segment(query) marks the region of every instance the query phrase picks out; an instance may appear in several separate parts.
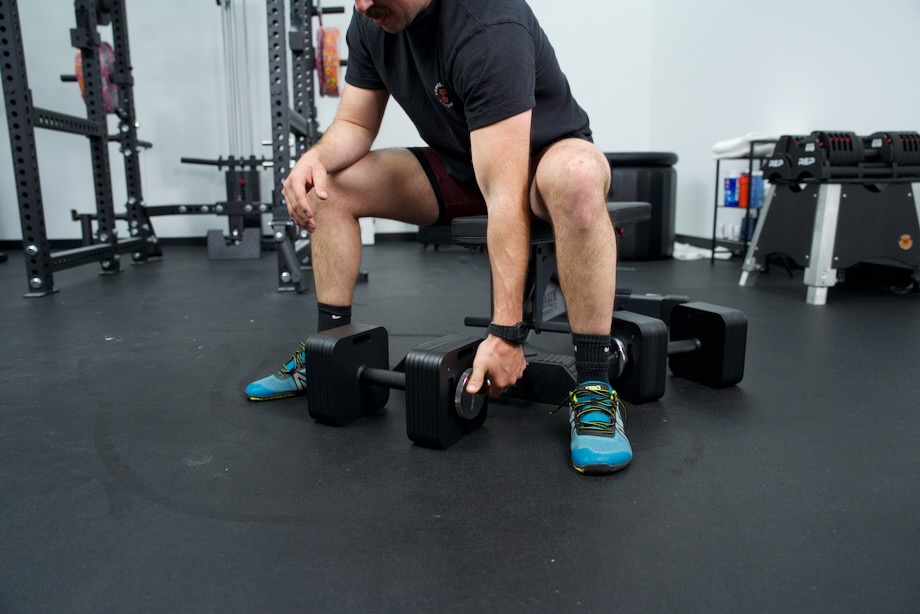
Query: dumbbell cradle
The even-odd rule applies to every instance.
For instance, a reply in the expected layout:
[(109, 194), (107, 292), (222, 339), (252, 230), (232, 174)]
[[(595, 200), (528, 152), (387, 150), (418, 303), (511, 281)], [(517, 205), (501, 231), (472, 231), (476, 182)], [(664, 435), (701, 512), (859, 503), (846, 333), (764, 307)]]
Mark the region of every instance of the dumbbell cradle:
[(411, 440), (427, 447), (446, 448), (461, 437), (482, 425), (487, 415), (487, 403), (485, 394), (470, 395), (464, 390), (480, 340), (449, 335), (421, 345), (410, 351), (405, 358), (405, 372), (389, 370), (388, 334), (382, 326), (352, 324), (312, 335), (305, 343), (308, 409), (311, 417), (321, 422), (342, 426), (383, 409), (388, 400), (390, 388), (404, 390), (406, 394), (407, 433)]

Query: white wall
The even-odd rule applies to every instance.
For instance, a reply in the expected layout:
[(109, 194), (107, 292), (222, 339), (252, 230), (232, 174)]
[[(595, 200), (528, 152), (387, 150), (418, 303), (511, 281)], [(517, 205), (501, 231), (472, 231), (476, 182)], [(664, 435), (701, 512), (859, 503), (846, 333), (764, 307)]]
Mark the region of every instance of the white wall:
[[(669, 150), (679, 154), (678, 175), (677, 233), (706, 237), (710, 231), (714, 184), (713, 142), (754, 131), (797, 133), (820, 129), (857, 131), (920, 130), (916, 101), (920, 99), (920, 84), (914, 64), (920, 53), (920, 2), (912, 0), (776, 0), (769, 4), (714, 0), (703, 3), (680, 0), (580, 0), (562, 9), (558, 1), (531, 0), (530, 4), (550, 36), (577, 98), (590, 114), (597, 144), (607, 151)], [(224, 198), (223, 175), (214, 168), (179, 164), (182, 156), (210, 158), (229, 155), (220, 10), (213, 2), (127, 0), (140, 139), (154, 142), (154, 149), (141, 156), (146, 204), (205, 203)], [(69, 45), (69, 30), (75, 22), (70, 0), (18, 0), (31, 88), (36, 106), (78, 115), (85, 114), (76, 84), (59, 82), (59, 74), (71, 72), (75, 50)], [(70, 220), (70, 208), (89, 213), (94, 207), (88, 144), (82, 136), (36, 131), (48, 236), (53, 239), (79, 237), (79, 226)], [(247, 11), (253, 136), (256, 155), (269, 154), (257, 144), (269, 138), (265, 5), (261, 0), (234, 0)], [(4, 113), (0, 118), (0, 240), (18, 240), (21, 236)], [(164, 237), (203, 237), (208, 228), (227, 228), (224, 218), (175, 216), (155, 218), (156, 233)], [(421, 141), (404, 115), (391, 104), (378, 140), (378, 146), (417, 145)], [(120, 156), (113, 146), (113, 184), (117, 210), (125, 198)], [(321, 97), (317, 103), (321, 128), (331, 120), (337, 100)], [(352, 5), (344, 0), (346, 15), (326, 15), (326, 25), (345, 28)], [(404, 225), (379, 222), (376, 232), (403, 231)], [(263, 173), (263, 199), (268, 200), (269, 173)], [(102, 39), (112, 40), (105, 27)]]
[(529, 0), (530, 5), (553, 44), (562, 69), (566, 73), (575, 97), (589, 114), (596, 144), (606, 151), (648, 150), (652, 87), (652, 57), (649, 51), (653, 28), (653, 3), (621, 0), (579, 0), (564, 8), (578, 10), (561, 10), (559, 0)]
[(653, 57), (652, 100), (649, 146), (654, 149), (675, 151), (679, 156), (676, 232), (694, 236), (710, 236), (715, 184), (712, 143), (756, 131), (797, 134), (820, 130), (853, 131), (863, 135), (882, 130), (920, 130), (920, 75), (915, 64), (920, 56), (920, 1), (911, 0), (776, 0), (766, 3), (709, 0), (705, 3), (680, 0), (655, 0), (653, 36), (650, 51)]

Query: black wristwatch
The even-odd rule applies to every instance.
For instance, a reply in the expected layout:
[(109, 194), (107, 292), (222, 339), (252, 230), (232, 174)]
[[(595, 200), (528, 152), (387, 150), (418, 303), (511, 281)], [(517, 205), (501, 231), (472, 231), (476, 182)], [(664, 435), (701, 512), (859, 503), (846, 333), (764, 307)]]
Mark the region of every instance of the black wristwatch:
[(528, 331), (528, 327), (522, 322), (510, 326), (506, 326), (490, 323), (488, 327), (488, 333), (516, 345), (523, 345), (527, 339)]

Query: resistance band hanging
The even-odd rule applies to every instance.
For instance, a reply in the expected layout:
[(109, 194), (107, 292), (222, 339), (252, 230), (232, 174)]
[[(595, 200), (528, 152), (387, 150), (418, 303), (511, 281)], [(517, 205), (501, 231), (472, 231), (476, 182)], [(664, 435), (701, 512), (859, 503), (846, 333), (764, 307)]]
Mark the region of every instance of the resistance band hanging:
[(338, 71), (340, 64), (339, 46), (340, 30), (334, 27), (325, 28), (323, 24), (321, 2), (317, 1), (316, 8), (319, 24), (317, 31), (317, 44), (316, 65), (318, 81), (318, 90), (321, 96), (339, 97)]
[[(103, 103), (104, 108), (107, 113), (113, 113), (119, 108), (119, 96), (118, 87), (112, 79), (116, 60), (114, 50), (108, 43), (102, 42), (98, 49), (98, 54), (102, 85)], [(85, 90), (85, 84), (82, 63), (82, 51), (78, 51), (75, 58), (75, 71), (81, 94), (85, 102), (86, 95)]]

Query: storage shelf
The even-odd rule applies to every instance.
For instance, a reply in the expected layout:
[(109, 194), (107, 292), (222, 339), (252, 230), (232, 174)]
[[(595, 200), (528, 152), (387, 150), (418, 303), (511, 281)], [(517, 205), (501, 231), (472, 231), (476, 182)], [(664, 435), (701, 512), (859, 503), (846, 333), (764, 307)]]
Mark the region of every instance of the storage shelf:
[[(749, 156), (734, 158), (717, 158), (713, 216), (711, 235), (711, 262), (715, 262), (716, 247), (726, 247), (734, 253), (743, 255), (747, 251), (748, 243), (753, 234), (752, 224), (756, 223), (759, 215), (760, 207), (737, 207), (720, 204), (720, 187), (722, 183), (722, 163), (747, 162), (748, 176), (752, 178), (756, 163), (758, 164), (757, 171), (762, 167), (762, 162), (769, 158), (765, 156), (754, 156), (755, 145), (767, 143), (773, 143), (773, 141), (755, 140), (749, 143)], [(739, 241), (716, 237), (720, 210), (727, 210), (734, 209), (744, 212), (741, 232), (743, 236)], [(748, 190), (748, 198), (750, 203), (750, 190)]]

